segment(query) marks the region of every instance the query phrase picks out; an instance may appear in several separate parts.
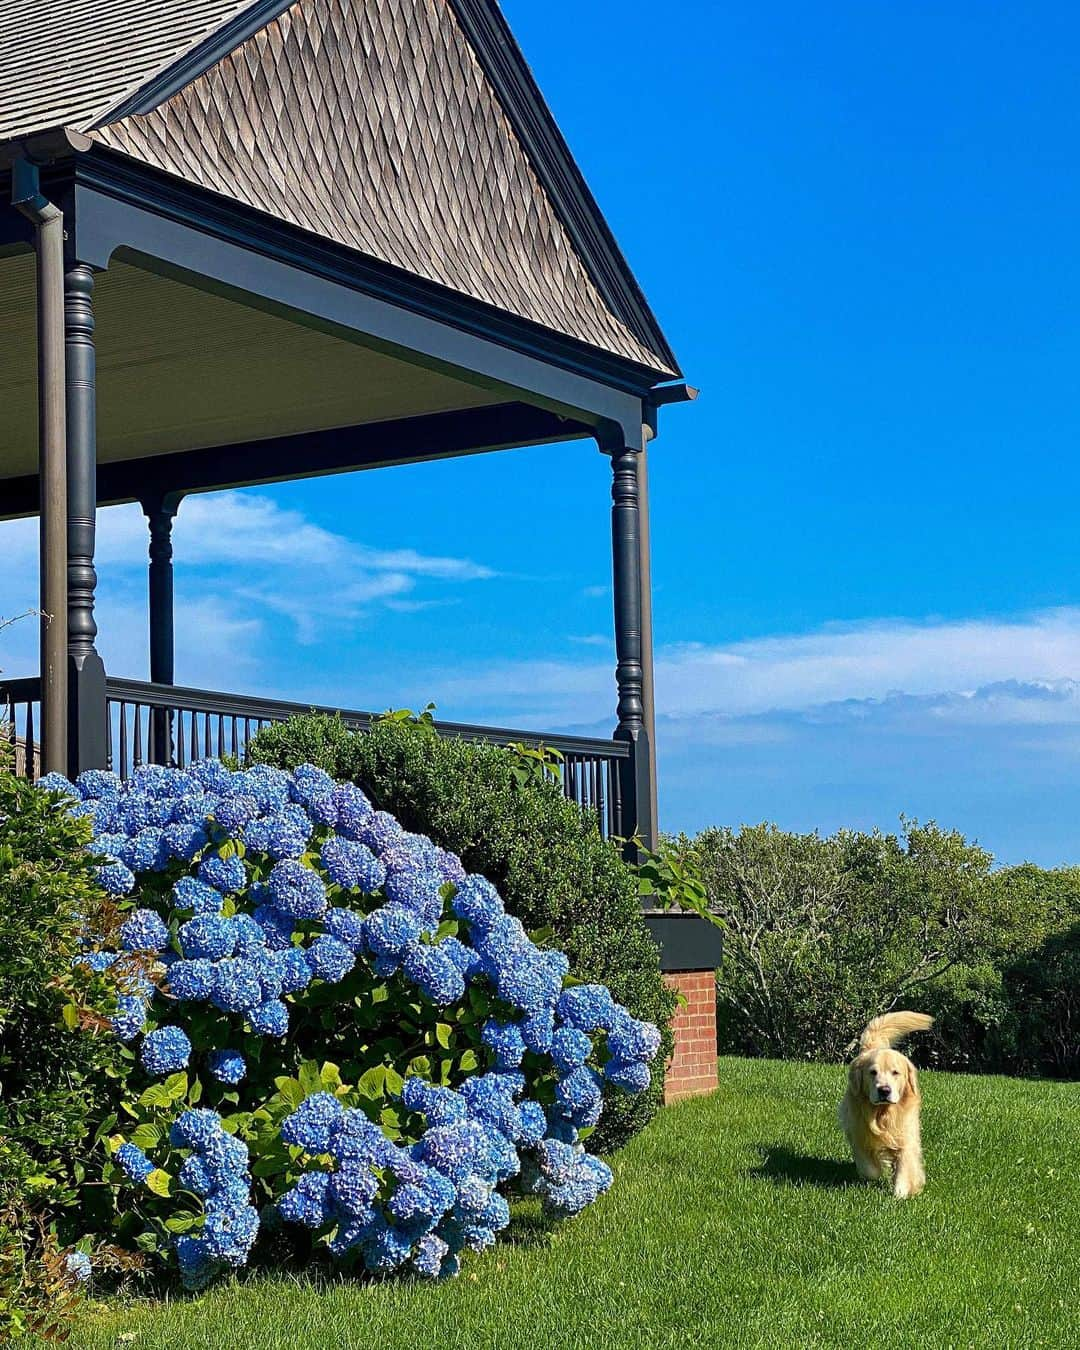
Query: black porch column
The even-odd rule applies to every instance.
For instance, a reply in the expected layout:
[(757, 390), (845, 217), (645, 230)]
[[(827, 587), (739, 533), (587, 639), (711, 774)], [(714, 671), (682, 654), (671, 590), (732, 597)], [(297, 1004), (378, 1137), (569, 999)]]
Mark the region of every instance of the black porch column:
[(618, 699), (618, 724), (614, 738), (628, 742), (632, 753), (622, 766), (622, 832), (625, 837), (639, 837), (647, 847), (656, 848), (657, 840), (651, 730), (646, 713), (644, 683), (643, 613), (650, 598), (645, 593), (642, 559), (642, 532), (640, 478), (643, 454), (641, 446), (624, 445), (622, 436), (615, 442), (600, 446), (611, 459), (613, 473), (612, 498), (613, 579)]
[[(149, 526), (148, 606), (149, 618), (149, 673), (151, 682), (171, 685), (174, 681), (174, 614), (172, 525), (183, 494), (159, 493), (145, 498), (140, 502)], [(166, 764), (172, 763), (172, 715), (169, 709), (158, 708), (153, 711), (150, 728), (151, 739), (150, 754), (151, 762)]]
[(94, 617), (94, 599), (97, 579), (94, 564), (96, 513), (96, 399), (93, 294), (93, 273), (89, 266), (77, 262), (69, 264), (65, 276), (65, 320), (68, 536), (69, 771), (72, 776), (88, 768), (103, 768), (107, 762), (107, 723), (105, 671), (94, 644), (98, 629)]

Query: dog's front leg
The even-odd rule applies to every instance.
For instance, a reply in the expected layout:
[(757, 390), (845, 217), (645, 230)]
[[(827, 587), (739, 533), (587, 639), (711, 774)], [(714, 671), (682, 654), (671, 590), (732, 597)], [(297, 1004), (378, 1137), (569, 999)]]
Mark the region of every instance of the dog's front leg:
[(901, 1151), (896, 1160), (893, 1179), (893, 1195), (899, 1199), (907, 1198), (920, 1194), (925, 1185), (925, 1173), (920, 1149), (914, 1148)]
[(869, 1181), (876, 1181), (882, 1176), (882, 1167), (880, 1159), (876, 1156), (864, 1151), (857, 1146), (853, 1146), (854, 1161), (860, 1177)]

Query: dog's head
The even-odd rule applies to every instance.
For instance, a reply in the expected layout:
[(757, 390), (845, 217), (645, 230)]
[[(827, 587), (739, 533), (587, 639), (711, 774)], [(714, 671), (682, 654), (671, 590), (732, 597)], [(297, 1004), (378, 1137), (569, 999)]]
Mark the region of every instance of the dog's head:
[(893, 1049), (879, 1049), (861, 1053), (849, 1069), (849, 1083), (853, 1092), (873, 1105), (883, 1105), (900, 1102), (918, 1094), (917, 1072), (913, 1063), (905, 1056)]

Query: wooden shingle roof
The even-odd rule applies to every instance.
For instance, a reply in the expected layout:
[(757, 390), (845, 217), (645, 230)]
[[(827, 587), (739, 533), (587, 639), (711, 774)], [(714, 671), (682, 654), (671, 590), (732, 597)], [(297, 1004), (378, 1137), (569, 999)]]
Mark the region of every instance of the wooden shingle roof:
[[(103, 97), (93, 112), (89, 93), (76, 97), (80, 69), (88, 80), (86, 52), (74, 64), (52, 104), (79, 112), (56, 120), (88, 132), (99, 145), (439, 285), (634, 363), (663, 379), (677, 374), (674, 359), (562, 141), (493, 0), (247, 0), (176, 0), (157, 7), (166, 28), (187, 16), (185, 45), (175, 46), (173, 61), (185, 78), (171, 78), (160, 39), (151, 51), (148, 0), (63, 0), (63, 7), (147, 13), (127, 53), (124, 70), (94, 84)], [(473, 23), (478, 12), (494, 33), (499, 62), (511, 72), (507, 81), (478, 52)], [(14, 123), (7, 110), (3, 54), (8, 12), (0, 22), (0, 140)], [(139, 61), (145, 66), (142, 98), (132, 74)], [(14, 0), (23, 11), (46, 8), (37, 0)], [(112, 72), (120, 57), (112, 52), (105, 63)], [(190, 54), (209, 53), (200, 69)]]
[(6, 0), (0, 7), (0, 142), (60, 126), (81, 129), (242, 12), (249, 10), (253, 0)]

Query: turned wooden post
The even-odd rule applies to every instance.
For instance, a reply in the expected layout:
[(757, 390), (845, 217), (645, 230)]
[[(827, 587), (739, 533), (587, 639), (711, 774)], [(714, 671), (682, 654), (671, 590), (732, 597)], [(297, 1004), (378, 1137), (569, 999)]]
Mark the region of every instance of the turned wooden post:
[(657, 836), (655, 777), (652, 746), (653, 730), (645, 699), (645, 656), (643, 638), (645, 606), (651, 604), (643, 558), (642, 510), (640, 476), (643, 456), (642, 444), (630, 445), (621, 437), (600, 439), (601, 450), (610, 457), (612, 466), (612, 537), (614, 613), (616, 646), (617, 726), (614, 738), (628, 742), (631, 754), (622, 764), (622, 834), (628, 838), (638, 837), (648, 848), (656, 848)]
[(106, 767), (108, 744), (105, 669), (94, 644), (97, 634), (94, 606), (97, 579), (94, 564), (96, 517), (96, 367), (94, 342), (93, 273), (89, 266), (76, 262), (68, 266), (65, 276), (65, 322), (68, 550), (68, 632), (69, 698), (68, 758), (71, 777), (85, 769)]

